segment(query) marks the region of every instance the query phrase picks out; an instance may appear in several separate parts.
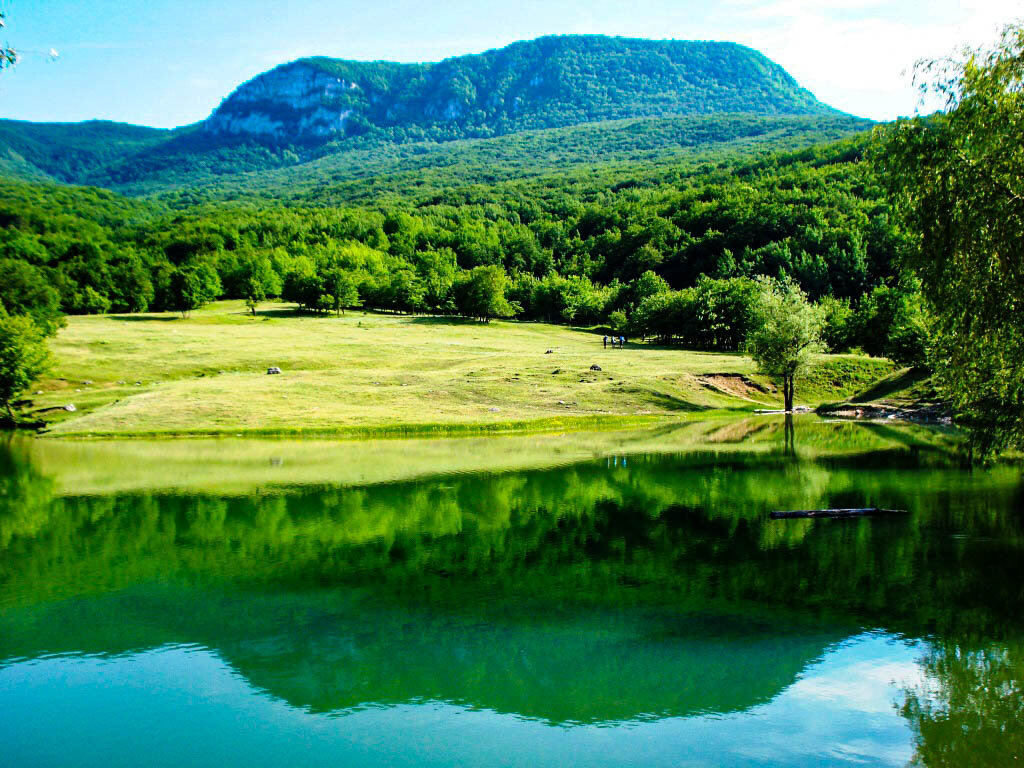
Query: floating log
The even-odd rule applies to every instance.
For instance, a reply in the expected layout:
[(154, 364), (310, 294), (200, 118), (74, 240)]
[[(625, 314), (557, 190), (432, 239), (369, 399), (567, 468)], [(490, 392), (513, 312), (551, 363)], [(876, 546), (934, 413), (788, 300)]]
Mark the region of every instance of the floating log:
[(907, 510), (873, 508), (848, 508), (842, 509), (799, 510), (791, 511), (773, 511), (769, 514), (771, 519), (817, 518), (845, 518), (888, 515), (907, 514)]

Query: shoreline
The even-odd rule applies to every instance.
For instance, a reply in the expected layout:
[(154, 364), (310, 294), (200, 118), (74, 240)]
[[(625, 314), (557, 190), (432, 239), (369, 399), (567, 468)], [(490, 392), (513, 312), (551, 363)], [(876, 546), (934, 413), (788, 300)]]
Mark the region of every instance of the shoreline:
[[(27, 437), (51, 440), (76, 439), (128, 439), (255, 438), (266, 437), (364, 439), (455, 437), (463, 436), (510, 435), (566, 431), (610, 431), (635, 427), (677, 424), (696, 420), (691, 415), (682, 417), (660, 414), (628, 416), (610, 414), (561, 418), (557, 417), (501, 422), (486, 422), (405, 424), (323, 427), (222, 428), (196, 429), (170, 429), (166, 430), (53, 432), (47, 430), (19, 432)], [(700, 413), (700, 417), (718, 419), (751, 414), (745, 410), (711, 409)], [(16, 434), (18, 430), (7, 430)]]

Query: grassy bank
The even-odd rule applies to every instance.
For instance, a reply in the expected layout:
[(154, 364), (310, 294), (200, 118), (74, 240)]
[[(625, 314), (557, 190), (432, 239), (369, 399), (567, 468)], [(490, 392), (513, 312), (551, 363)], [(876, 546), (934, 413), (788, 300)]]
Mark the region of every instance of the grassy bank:
[[(624, 349), (603, 349), (600, 334), (547, 324), (496, 322), (487, 325), (450, 318), (396, 316), (354, 312), (342, 318), (300, 316), (287, 306), (267, 306), (253, 319), (239, 302), (219, 302), (184, 319), (174, 315), (74, 316), (53, 343), (55, 364), (50, 376), (35, 387), (28, 409), (50, 422), (52, 435), (273, 434), (337, 432), (354, 436), (583, 427), (636, 423), (714, 409), (777, 407), (782, 400), (744, 355), (698, 352), (634, 344)], [(888, 362), (856, 356), (827, 356), (797, 390), (797, 401), (812, 405), (848, 397), (891, 371)], [(283, 375), (266, 375), (269, 366), (280, 366)], [(60, 409), (72, 403), (74, 412)]]

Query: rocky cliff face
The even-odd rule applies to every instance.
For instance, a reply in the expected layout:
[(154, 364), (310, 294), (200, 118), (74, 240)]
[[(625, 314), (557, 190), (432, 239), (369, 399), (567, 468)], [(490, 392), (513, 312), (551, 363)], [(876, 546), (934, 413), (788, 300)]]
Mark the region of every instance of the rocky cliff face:
[(353, 111), (346, 103), (361, 87), (356, 83), (333, 75), (302, 61), (274, 69), (248, 82), (231, 94), (203, 125), (209, 133), (261, 137), (279, 140), (328, 136), (346, 132), (346, 121)]

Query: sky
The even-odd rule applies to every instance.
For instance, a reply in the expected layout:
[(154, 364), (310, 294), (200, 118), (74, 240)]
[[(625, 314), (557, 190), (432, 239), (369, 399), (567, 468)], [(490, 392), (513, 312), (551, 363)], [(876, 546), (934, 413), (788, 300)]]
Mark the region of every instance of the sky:
[(457, 54), (474, 53), (547, 34), (599, 34), (665, 39), (734, 41), (756, 48), (783, 66), (821, 100), (851, 114), (882, 120), (915, 113), (920, 103), (908, 76), (916, 59), (945, 56), (963, 46), (990, 43), (1004, 24), (1024, 17), (1024, 0), (504, 0), (305, 0), (0, 0), (7, 24), (0, 37), (22, 54), (17, 66), (0, 74), (0, 117), (41, 121), (72, 121), (98, 118), (161, 127), (184, 125), (205, 118), (238, 84), (278, 64), (311, 54), (363, 60), (434, 61)]

